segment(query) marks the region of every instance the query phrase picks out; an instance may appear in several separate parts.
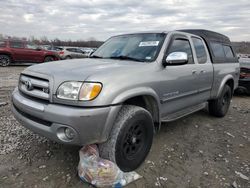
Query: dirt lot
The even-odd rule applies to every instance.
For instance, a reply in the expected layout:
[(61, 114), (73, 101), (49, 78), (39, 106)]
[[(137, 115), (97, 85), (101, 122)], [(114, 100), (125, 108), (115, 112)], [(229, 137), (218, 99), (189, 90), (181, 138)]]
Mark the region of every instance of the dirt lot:
[[(244, 96), (234, 96), (231, 107), (227, 116), (221, 119), (212, 117), (204, 110), (182, 119), (162, 126), (162, 130), (156, 134), (151, 151), (145, 162), (137, 171), (143, 178), (127, 187), (135, 187), (203, 187), (215, 188), (226, 187), (238, 187), (245, 188), (250, 187), (250, 144), (250, 97)], [(78, 153), (79, 147), (66, 146), (55, 143), (37, 135), (22, 127), (14, 118), (10, 110), (10, 94), (17, 82), (19, 74), (25, 67), (16, 67), (0, 68), (0, 102), (9, 102), (6, 106), (0, 107), (0, 187), (92, 187), (81, 182), (78, 178), (76, 168), (79, 160)]]

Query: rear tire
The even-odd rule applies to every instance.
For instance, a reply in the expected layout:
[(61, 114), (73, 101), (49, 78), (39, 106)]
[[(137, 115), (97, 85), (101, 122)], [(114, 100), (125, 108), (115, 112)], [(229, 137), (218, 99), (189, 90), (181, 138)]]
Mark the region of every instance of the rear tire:
[(72, 57), (70, 56), (66, 56), (65, 59), (67, 60), (68, 59), (72, 59)]
[(246, 91), (247, 95), (249, 95), (250, 97), (250, 90), (248, 90)]
[(50, 56), (46, 56), (48, 57), (45, 57), (44, 62), (49, 62), (54, 61), (54, 57)]
[(214, 116), (219, 117), (224, 117), (226, 114), (229, 108), (231, 102), (232, 96), (232, 92), (230, 86), (226, 85), (225, 85), (218, 99), (209, 101), (209, 113)]
[(110, 133), (110, 137), (105, 143), (99, 144), (100, 155), (104, 158), (112, 161), (116, 163), (121, 170), (125, 172), (132, 171), (139, 167), (142, 164), (149, 152), (152, 144), (153, 136), (154, 132), (152, 116), (148, 111), (143, 108), (136, 106), (128, 105), (123, 106), (118, 115), (115, 123)]
[(11, 62), (11, 58), (7, 55), (0, 55), (0, 66), (4, 67), (9, 66)]

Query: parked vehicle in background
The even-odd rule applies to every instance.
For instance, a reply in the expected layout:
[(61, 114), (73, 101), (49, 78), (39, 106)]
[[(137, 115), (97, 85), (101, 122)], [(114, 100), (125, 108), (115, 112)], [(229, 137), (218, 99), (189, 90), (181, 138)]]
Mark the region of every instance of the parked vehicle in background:
[(241, 58), (239, 59), (240, 63), (240, 71), (239, 86), (237, 90), (238, 93), (248, 93), (246, 94), (250, 95), (250, 58)]
[(98, 144), (101, 157), (113, 161), (124, 171), (130, 171), (136, 169), (145, 159), (151, 147), (154, 132), (160, 129), (162, 122), (170, 122), (204, 108), (208, 105), (210, 114), (217, 117), (224, 117), (228, 111), (234, 90), (238, 87), (239, 73), (239, 63), (228, 37), (211, 31), (201, 30), (182, 30), (184, 31), (138, 33), (116, 36), (111, 38), (95, 51), (90, 58), (78, 60), (38, 65), (29, 67), (21, 73), (18, 87), (12, 93), (12, 110), (17, 120), (25, 126), (33, 131), (58, 142), (77, 145)]
[(84, 58), (88, 57), (81, 49), (72, 47), (63, 47), (61, 51), (58, 52), (59, 55), (61, 59), (69, 59), (80, 58)]
[(24, 63), (40, 63), (44, 62), (55, 61), (60, 59), (57, 53), (55, 53), (50, 51), (44, 50), (40, 47), (32, 43), (25, 41), (19, 40), (9, 39), (7, 40), (1, 40), (0, 43), (0, 66), (7, 66), (11, 64)]
[(61, 47), (56, 46), (52, 45), (43, 45), (42, 48), (49, 51), (59, 52), (60, 51), (64, 49)]
[(82, 50), (84, 54), (88, 57), (93, 53), (95, 52), (97, 48), (88, 48), (84, 47), (84, 48), (81, 47), (80, 49)]

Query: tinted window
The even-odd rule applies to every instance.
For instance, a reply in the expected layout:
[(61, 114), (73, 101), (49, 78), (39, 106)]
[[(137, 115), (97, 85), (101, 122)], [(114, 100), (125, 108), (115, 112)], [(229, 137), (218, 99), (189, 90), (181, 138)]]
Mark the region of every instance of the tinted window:
[(193, 37), (192, 38), (192, 39), (195, 49), (198, 61), (198, 63), (203, 64), (201, 63), (205, 63), (207, 59), (207, 55), (206, 52), (205, 47), (201, 39)]
[(79, 49), (75, 49), (76, 52), (78, 53), (82, 53), (84, 52)]
[(5, 47), (6, 44), (5, 41), (0, 41), (0, 47)]
[(218, 43), (216, 43), (212, 42), (211, 45), (213, 52), (214, 56), (217, 58), (223, 58), (224, 60), (225, 56), (224, 50), (222, 44)]
[(194, 63), (193, 56), (190, 44), (188, 40), (186, 39), (175, 39), (172, 43), (169, 50), (168, 49), (168, 54), (172, 53), (173, 52), (186, 52), (188, 55), (188, 63), (191, 64), (189, 63)]
[(75, 49), (73, 48), (69, 48), (65, 50), (72, 52), (75, 52)]
[(13, 48), (23, 48), (23, 46), (22, 42), (15, 41), (11, 41), (10, 43), (10, 47)]
[(226, 45), (223, 46), (226, 57), (227, 58), (234, 58), (234, 55), (230, 46), (224, 46)]

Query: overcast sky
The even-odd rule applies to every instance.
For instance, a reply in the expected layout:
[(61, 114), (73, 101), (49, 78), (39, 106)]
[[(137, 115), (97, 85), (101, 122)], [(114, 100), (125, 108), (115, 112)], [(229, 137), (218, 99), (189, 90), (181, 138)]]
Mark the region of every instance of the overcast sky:
[(210, 29), (227, 35), (234, 41), (241, 41), (245, 40), (250, 41), (250, 0), (186, 0), (188, 1), (180, 0), (121, 0), (119, 1), (111, 0), (25, 0), (0, 0), (1, 9), (0, 14), (0, 33), (13, 36), (24, 37), (34, 36), (39, 38), (46, 35), (50, 40), (54, 38), (75, 40), (80, 39), (86, 39), (93, 37), (99, 40), (104, 40), (113, 35), (129, 32), (151, 30), (171, 30), (187, 28), (199, 28)]

